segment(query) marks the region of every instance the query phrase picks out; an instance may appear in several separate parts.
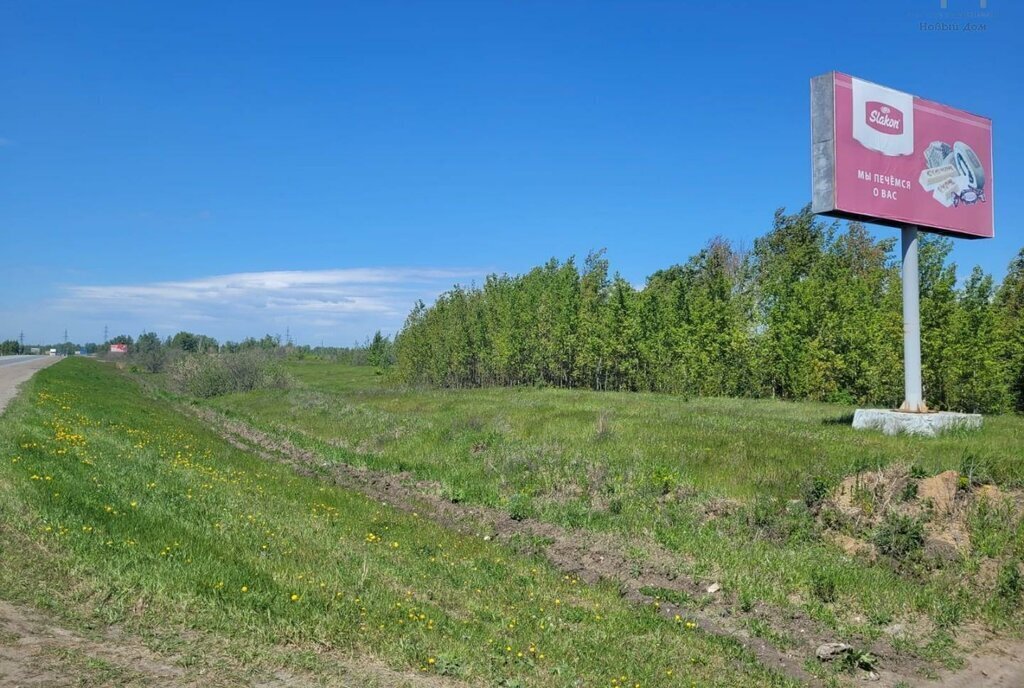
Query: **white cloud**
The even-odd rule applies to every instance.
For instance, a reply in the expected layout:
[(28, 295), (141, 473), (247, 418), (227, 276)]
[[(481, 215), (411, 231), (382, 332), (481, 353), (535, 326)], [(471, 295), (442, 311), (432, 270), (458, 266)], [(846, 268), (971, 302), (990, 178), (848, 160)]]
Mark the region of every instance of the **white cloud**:
[(76, 318), (127, 323), (117, 330), (132, 332), (131, 323), (138, 323), (137, 329), (147, 329), (147, 323), (159, 323), (160, 330), (193, 329), (224, 339), (279, 332), (288, 327), (297, 337), (302, 333), (318, 342), (322, 337), (333, 343), (348, 343), (378, 329), (396, 332), (417, 298), (428, 302), (457, 282), (464, 283), (485, 276), (486, 270), (459, 268), (352, 268), (327, 270), (247, 272), (183, 280), (120, 285), (71, 285), (52, 305), (64, 314), (74, 313)]

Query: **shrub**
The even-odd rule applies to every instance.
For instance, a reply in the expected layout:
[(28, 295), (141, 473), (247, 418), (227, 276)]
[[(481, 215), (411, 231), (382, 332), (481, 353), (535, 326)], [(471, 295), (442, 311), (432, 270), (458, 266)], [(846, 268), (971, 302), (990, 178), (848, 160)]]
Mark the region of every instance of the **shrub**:
[(288, 387), (288, 379), (274, 358), (265, 352), (254, 350), (249, 350), (236, 353), (220, 354), (195, 354), (187, 355), (176, 361), (170, 368), (170, 378), (179, 390), (192, 396), (206, 398), (225, 394), (263, 389), (279, 389)]

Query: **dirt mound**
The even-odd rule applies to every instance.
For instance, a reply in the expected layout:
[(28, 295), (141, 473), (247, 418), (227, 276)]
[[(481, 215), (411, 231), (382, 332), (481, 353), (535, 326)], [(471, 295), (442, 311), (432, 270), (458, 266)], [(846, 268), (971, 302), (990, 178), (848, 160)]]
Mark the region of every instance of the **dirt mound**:
[[(952, 516), (957, 506), (957, 500), (959, 489), (960, 476), (958, 472), (950, 470), (934, 476), (920, 480), (918, 484), (918, 498), (931, 507), (936, 516), (945, 517)], [(965, 493), (964, 497), (969, 496)]]
[(873, 559), (877, 556), (877, 549), (871, 540), (873, 534), (885, 520), (897, 516), (920, 523), (923, 528), (923, 551), (926, 558), (936, 563), (955, 559), (971, 551), (969, 519), (980, 505), (1015, 511), (1018, 519), (1024, 511), (1024, 495), (1018, 492), (1005, 491), (994, 485), (973, 485), (957, 471), (949, 470), (930, 477), (917, 476), (905, 466), (892, 466), (875, 471), (867, 471), (845, 477), (823, 502), (819, 515), (828, 539), (848, 553)]

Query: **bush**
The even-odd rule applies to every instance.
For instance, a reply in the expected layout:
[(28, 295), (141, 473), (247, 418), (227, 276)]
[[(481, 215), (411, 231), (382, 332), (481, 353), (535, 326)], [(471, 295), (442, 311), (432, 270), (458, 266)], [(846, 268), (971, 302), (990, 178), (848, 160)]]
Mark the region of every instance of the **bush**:
[(224, 354), (194, 354), (185, 356), (174, 363), (170, 369), (171, 380), (180, 391), (195, 397), (206, 398), (225, 394), (263, 389), (280, 389), (288, 387), (288, 379), (275, 358), (264, 352), (256, 350), (248, 350), (243, 352)]

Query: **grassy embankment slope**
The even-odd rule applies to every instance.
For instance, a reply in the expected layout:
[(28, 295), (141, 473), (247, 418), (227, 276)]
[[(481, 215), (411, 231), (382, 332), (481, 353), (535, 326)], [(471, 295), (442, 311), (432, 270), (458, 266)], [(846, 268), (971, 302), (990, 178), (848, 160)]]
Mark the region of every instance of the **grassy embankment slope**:
[(328, 459), (391, 472), (408, 471), (417, 478), (437, 482), (443, 495), (455, 501), (483, 504), (575, 528), (614, 533), (638, 546), (652, 541), (681, 554), (681, 573), (703, 581), (720, 581), (743, 609), (765, 602), (782, 609), (798, 608), (842, 633), (877, 639), (895, 623), (904, 627), (894, 645), (914, 655), (950, 660), (949, 647), (962, 627), (973, 620), (1003, 630), (1019, 624), (1019, 612), (995, 595), (990, 584), (968, 585), (992, 556), (1024, 558), (1024, 524), (1010, 511), (971, 518), (972, 538), (988, 543), (935, 570), (851, 556), (821, 537), (821, 525), (802, 501), (815, 484), (835, 485), (844, 475), (896, 463), (914, 466), (918, 476), (953, 468), (1008, 488), (1024, 484), (1024, 418), (1009, 416), (986, 418), (984, 430), (938, 438), (888, 437), (849, 428), (849, 408), (824, 404), (722, 399), (684, 399), (664, 395), (579, 392), (525, 388), (444, 391), (390, 389), (368, 368), (296, 361), (288, 369), (302, 384), (291, 390), (233, 395), (208, 402), (214, 407), (282, 435)]
[[(0, 583), (4, 598), (40, 605), (85, 630), (113, 623), (173, 657), (202, 684), (245, 682), (261, 673), (285, 667), (299, 675), (339, 683), (350, 667), (379, 667), (459, 683), (516, 686), (607, 685), (677, 686), (682, 685), (757, 686), (788, 684), (757, 665), (735, 644), (623, 601), (611, 585), (588, 586), (495, 544), (461, 536), (412, 515), (399, 513), (355, 493), (334, 488), (240, 451), (165, 402), (144, 396), (131, 378), (95, 361), (70, 359), (35, 375), (0, 420)], [(362, 441), (387, 443), (381, 434), (414, 429), (369, 403), (334, 410), (358, 419)], [(402, 402), (428, 414), (434, 402), (429, 396)], [(251, 402), (264, 411), (276, 395), (256, 396)], [(461, 485), (465, 474), (456, 472), (451, 479)], [(287, 409), (296, 398), (283, 397)]]

